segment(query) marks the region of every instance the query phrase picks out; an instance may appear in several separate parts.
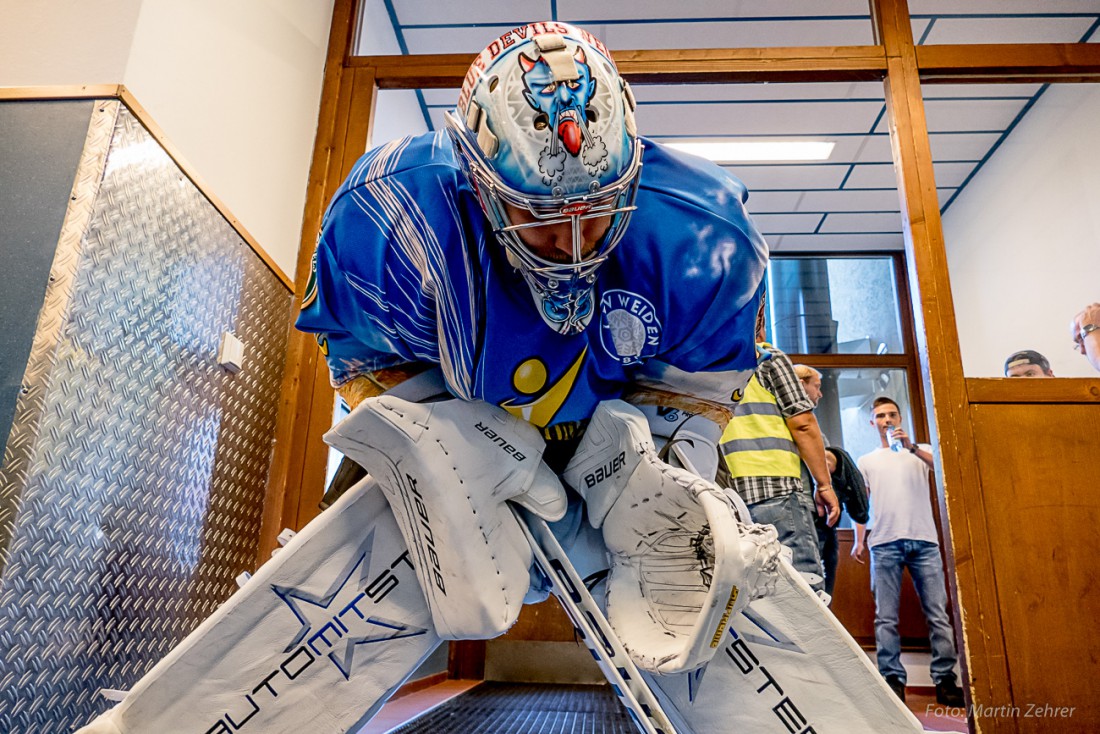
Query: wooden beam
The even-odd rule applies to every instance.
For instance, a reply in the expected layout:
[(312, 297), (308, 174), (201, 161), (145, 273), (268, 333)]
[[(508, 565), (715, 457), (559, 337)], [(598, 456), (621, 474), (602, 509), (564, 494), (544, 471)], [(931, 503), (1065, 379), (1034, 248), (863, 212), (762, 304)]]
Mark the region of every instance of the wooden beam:
[(620, 73), (632, 83), (735, 83), (758, 82), (880, 81), (886, 72), (884, 52), (881, 46), (849, 46), (845, 47), (796, 47), (612, 51)]
[[(620, 71), (631, 83), (717, 83), (863, 81), (883, 79), (887, 68), (883, 46), (849, 46), (845, 47), (793, 47), (712, 49), (622, 50), (612, 52)], [(991, 82), (1001, 83), (1040, 82), (1100, 82), (1100, 44), (977, 44), (969, 45), (935, 45), (914, 47), (921, 81), (932, 83)], [(349, 67), (374, 67), (380, 89), (459, 88), (473, 58), (471, 54), (355, 56), (348, 60)]]
[(122, 85), (116, 84), (104, 84), (100, 85), (76, 85), (0, 87), (0, 101), (18, 100), (23, 101), (35, 101), (98, 98), (117, 98), (121, 96)]
[[(852, 46), (848, 47), (801, 47), (783, 48), (636, 50), (611, 51), (620, 72), (630, 83), (678, 83), (856, 81), (881, 80), (886, 72), (883, 48), (876, 46)], [(362, 56), (349, 59), (349, 66), (374, 68), (378, 87), (386, 89), (459, 88), (474, 57), (469, 54)]]
[(916, 57), (922, 82), (942, 83), (980, 82), (989, 83), (1100, 82), (1100, 44), (975, 44), (971, 45), (933, 45), (916, 47)]
[(1043, 379), (1001, 378), (966, 378), (967, 393), (972, 404), (987, 404), (991, 403), (1012, 404), (1067, 404), (1100, 403), (1100, 378), (1065, 378)]
[(887, 369), (906, 369), (915, 367), (915, 361), (910, 355), (900, 354), (879, 355), (875, 354), (843, 353), (801, 354), (792, 352), (787, 355), (795, 362), (818, 368), (833, 369), (841, 368), (868, 369), (882, 368)]
[[(870, 0), (876, 35), (885, 48), (888, 68), (885, 87), (890, 137), (901, 200), (910, 289), (915, 300), (914, 319), (925, 390), (933, 408), (929, 423), (934, 428), (933, 443), (937, 445), (936, 477), (941, 516), (947, 518), (949, 578), (956, 601), (954, 608), (956, 638), (960, 640), (960, 657), (974, 703), (988, 708), (1012, 701), (992, 555), (960, 352), (926, 121), (908, 9), (905, 0)], [(974, 718), (983, 731), (1016, 732), (1014, 719), (993, 719), (987, 715)]]

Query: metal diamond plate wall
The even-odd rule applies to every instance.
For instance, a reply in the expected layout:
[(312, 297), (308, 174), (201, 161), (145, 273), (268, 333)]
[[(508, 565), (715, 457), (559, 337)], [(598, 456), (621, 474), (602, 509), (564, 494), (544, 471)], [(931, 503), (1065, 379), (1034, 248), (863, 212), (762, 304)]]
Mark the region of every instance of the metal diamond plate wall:
[[(234, 576), (254, 566), (283, 365), (290, 294), (125, 107), (112, 99), (96, 105), (0, 476), (0, 733), (23, 734), (70, 731), (110, 705), (96, 694), (100, 688), (127, 688), (235, 590)], [(246, 345), (246, 364), (234, 375), (216, 364), (222, 332), (233, 331)]]

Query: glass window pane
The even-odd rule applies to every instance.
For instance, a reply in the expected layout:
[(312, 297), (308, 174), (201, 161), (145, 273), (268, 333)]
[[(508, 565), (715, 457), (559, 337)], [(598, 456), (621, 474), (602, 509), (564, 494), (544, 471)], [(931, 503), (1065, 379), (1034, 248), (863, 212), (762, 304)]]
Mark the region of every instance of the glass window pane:
[(893, 258), (887, 257), (845, 258), (808, 257), (802, 258), (777, 258), (772, 259), (768, 274), (768, 334), (772, 343), (787, 353), (796, 354), (847, 353), (856, 354), (904, 354)]
[[(906, 370), (896, 368), (882, 369), (828, 368), (819, 370), (822, 374), (822, 397), (814, 413), (829, 445), (844, 449), (854, 460), (880, 447), (880, 441), (877, 431), (871, 424), (870, 410), (874, 399), (880, 396), (889, 397), (898, 403), (902, 417), (902, 424), (910, 434), (914, 436), (914, 419), (910, 407)], [(841, 519), (839, 527), (852, 527), (846, 512)]]

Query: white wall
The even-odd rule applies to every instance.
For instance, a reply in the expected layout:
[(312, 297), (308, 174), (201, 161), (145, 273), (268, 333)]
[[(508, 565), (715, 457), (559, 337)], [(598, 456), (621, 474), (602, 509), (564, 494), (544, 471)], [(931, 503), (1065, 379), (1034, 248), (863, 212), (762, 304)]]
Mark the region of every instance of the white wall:
[(76, 0), (0, 0), (0, 86), (22, 86), (121, 83), (143, 0), (102, 0), (95, 2)]
[(1047, 356), (1057, 377), (1096, 376), (1084, 358), (1072, 351), (1068, 322), (1085, 304), (1100, 300), (1100, 85), (1052, 84), (946, 212), (943, 223), (965, 375), (972, 376), (1002, 376), (1005, 357), (1018, 349), (1034, 349)]
[(333, 0), (98, 0), (0, 0), (0, 86), (124, 83), (189, 164), (283, 270), (294, 277), (309, 167), (315, 135)]

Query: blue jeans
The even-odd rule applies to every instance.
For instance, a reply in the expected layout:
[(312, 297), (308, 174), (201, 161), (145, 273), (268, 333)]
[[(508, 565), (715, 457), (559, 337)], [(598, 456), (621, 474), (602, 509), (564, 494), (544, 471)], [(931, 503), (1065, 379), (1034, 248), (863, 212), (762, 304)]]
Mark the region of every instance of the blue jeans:
[(815, 574), (817, 581), (809, 585), (817, 592), (823, 589), (823, 572), (814, 518), (816, 512), (813, 500), (807, 492), (795, 491), (786, 495), (768, 499), (748, 506), (753, 522), (760, 524), (770, 524), (776, 527), (779, 542), (792, 550), (792, 564), (796, 570), (804, 574)]
[(905, 682), (906, 674), (900, 660), (901, 643), (898, 628), (902, 575), (903, 569), (908, 568), (916, 589), (929, 630), (932, 655), (930, 670), (933, 681), (938, 683), (945, 679), (953, 679), (957, 657), (952, 628), (946, 609), (947, 597), (940, 553), (938, 545), (927, 541), (901, 539), (871, 547), (871, 579), (876, 608), (875, 629), (878, 668), (884, 677), (896, 677)]

